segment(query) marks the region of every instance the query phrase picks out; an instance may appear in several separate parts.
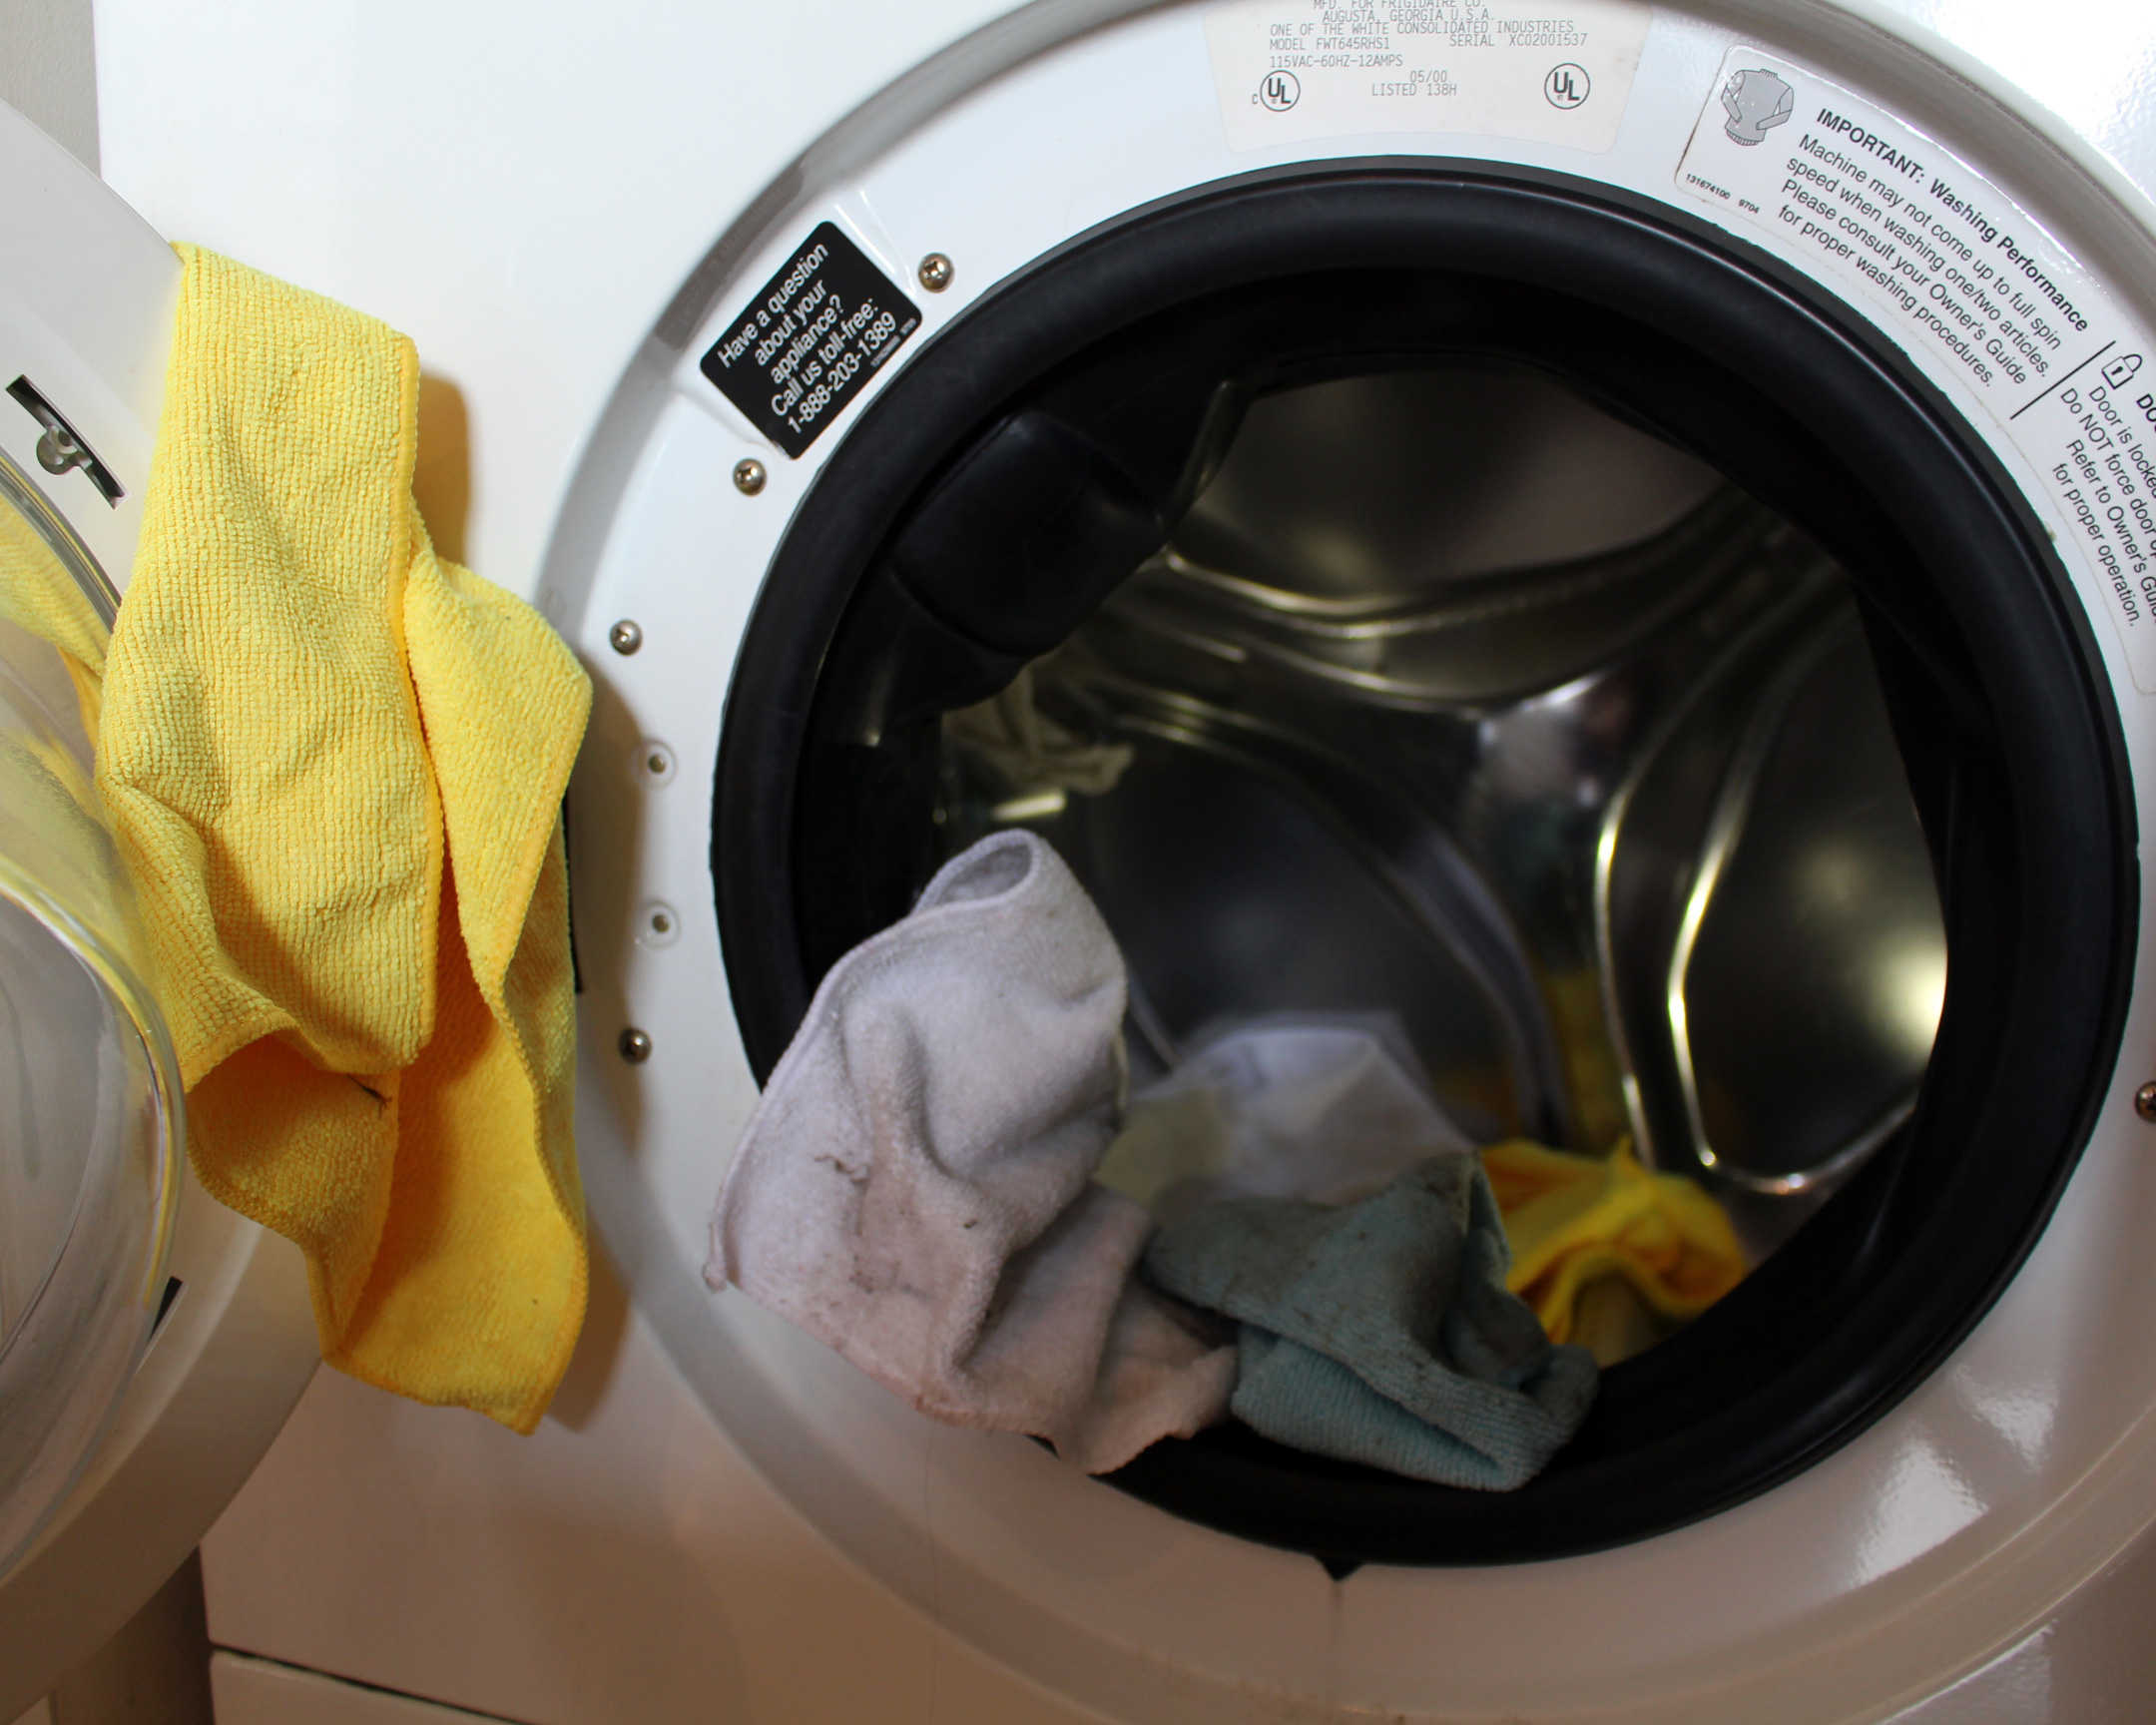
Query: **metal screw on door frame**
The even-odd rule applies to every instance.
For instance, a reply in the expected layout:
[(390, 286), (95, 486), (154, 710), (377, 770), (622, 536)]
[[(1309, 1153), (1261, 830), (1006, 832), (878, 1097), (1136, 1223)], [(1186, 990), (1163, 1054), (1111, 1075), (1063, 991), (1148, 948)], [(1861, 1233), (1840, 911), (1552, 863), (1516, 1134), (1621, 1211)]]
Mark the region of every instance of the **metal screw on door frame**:
[(951, 283), (954, 276), (954, 266), (948, 257), (940, 253), (931, 253), (922, 259), (917, 268), (917, 278), (922, 288), (931, 292), (942, 292)]
[(733, 471), (733, 479), (736, 486), (743, 494), (753, 496), (759, 494), (765, 487), (768, 475), (764, 463), (754, 458), (746, 458), (737, 463)]
[(2144, 1120), (2156, 1122), (2156, 1082), (2142, 1084), (2136, 1093), (2134, 1103), (2136, 1111)]
[(18, 376), (5, 390), (44, 428), (35, 448), (36, 459), (45, 471), (57, 477), (80, 469), (112, 507), (117, 507), (125, 491), (115, 476), (96, 455), (76, 429), (25, 376)]
[(45, 471), (59, 477), (88, 463), (92, 458), (87, 450), (78, 443), (70, 429), (56, 426), (43, 431), (35, 446), (36, 458)]
[(643, 1029), (630, 1027), (623, 1030), (618, 1040), (618, 1051), (623, 1059), (632, 1064), (642, 1064), (648, 1060), (653, 1050), (652, 1038)]
[(636, 654), (643, 643), (643, 630), (634, 620), (624, 619), (615, 623), (610, 630), (608, 639), (614, 651), (623, 656), (628, 656)]

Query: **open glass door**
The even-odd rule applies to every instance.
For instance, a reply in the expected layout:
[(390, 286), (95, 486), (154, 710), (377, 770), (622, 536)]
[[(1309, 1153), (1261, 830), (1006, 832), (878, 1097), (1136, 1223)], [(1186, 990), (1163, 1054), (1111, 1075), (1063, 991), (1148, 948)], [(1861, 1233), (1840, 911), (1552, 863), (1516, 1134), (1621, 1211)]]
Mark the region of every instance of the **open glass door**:
[(129, 882), (91, 778), (105, 647), (135, 558), (181, 269), (169, 245), (88, 171), (11, 109), (0, 113), (0, 1720), (16, 1717), (115, 1632), (190, 1553), (281, 1426), (317, 1361), (298, 1252), (209, 1199), (187, 1174), (180, 1075), (152, 988)]
[(92, 725), (112, 592), (85, 546), (12, 461), (0, 457), (0, 1571), (8, 1567), (86, 1465), (150, 1340), (164, 1292), (183, 1136), (180, 1083), (169, 1039), (147, 984), (129, 884), (92, 784)]

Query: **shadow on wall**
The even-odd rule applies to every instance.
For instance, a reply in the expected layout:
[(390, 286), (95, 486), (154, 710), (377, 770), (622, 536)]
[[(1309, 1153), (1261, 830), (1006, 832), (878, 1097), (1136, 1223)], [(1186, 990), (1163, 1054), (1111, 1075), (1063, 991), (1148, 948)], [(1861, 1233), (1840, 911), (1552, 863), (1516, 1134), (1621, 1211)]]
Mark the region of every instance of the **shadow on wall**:
[(466, 525), (469, 511), (471, 466), (468, 415), (464, 398), (456, 384), (422, 373), (417, 404), (417, 441), (412, 492), (438, 556), (463, 564)]
[(0, 97), (96, 173), (99, 167), (98, 113), (91, 0), (8, 0), (0, 6)]

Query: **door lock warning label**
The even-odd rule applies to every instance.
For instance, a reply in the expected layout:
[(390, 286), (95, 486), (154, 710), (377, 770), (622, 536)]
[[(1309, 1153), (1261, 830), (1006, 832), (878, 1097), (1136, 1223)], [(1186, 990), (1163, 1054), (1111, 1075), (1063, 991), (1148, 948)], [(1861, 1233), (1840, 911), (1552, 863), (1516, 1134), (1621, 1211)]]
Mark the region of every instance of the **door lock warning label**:
[(2156, 366), (2143, 366), (2156, 347), (2065, 250), (2007, 195), (1934, 141), (1841, 87), (1761, 49), (1737, 48), (1726, 59), (1675, 177), (1680, 191), (1719, 210), (1726, 225), (1764, 232), (1808, 272), (1873, 306), (1902, 348), (1961, 385), (2037, 472), (2062, 525), (2061, 550), (2073, 545), (2105, 596), (2137, 689), (2156, 694)]
[(819, 225), (703, 356), (701, 370), (759, 429), (791, 458), (799, 458), (921, 323), (919, 311), (833, 223)]

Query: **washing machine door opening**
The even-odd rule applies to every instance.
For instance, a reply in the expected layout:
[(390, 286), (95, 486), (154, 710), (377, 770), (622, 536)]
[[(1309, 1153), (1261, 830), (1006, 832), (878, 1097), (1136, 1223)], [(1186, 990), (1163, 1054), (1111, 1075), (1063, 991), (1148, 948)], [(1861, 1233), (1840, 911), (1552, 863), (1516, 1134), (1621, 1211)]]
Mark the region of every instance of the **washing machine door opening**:
[(1382, 1015), (1463, 1127), (1605, 1153), (1627, 1136), (1653, 1166), (1700, 1177), (1730, 1206), (1758, 1267), (1707, 1314), (1608, 1371), (1589, 1422), (1543, 1476), (1506, 1495), (1433, 1487), (1290, 1451), (1234, 1425), (1147, 1451), (1114, 1481), (1177, 1514), (1336, 1562), (1469, 1563), (1547, 1557), (1635, 1539), (1721, 1509), (1810, 1464), (1891, 1407), (1978, 1319), (2040, 1232), (2115, 1060), (2135, 905), (2131, 807), (2109, 692), (2064, 579), (1970, 431), (1834, 307), (1696, 232), (1570, 187), (1376, 167), (1226, 187), (1117, 224), (987, 296), (897, 375), (829, 458), (780, 551), (744, 644), (718, 767), (713, 860), (730, 979), (753, 1061), (767, 1075), (829, 963), (904, 911), (941, 859), (999, 824), (1035, 826), (1087, 881), (1131, 961), (1133, 1060), (1160, 1069), (1229, 1022), (1279, 1011)]

